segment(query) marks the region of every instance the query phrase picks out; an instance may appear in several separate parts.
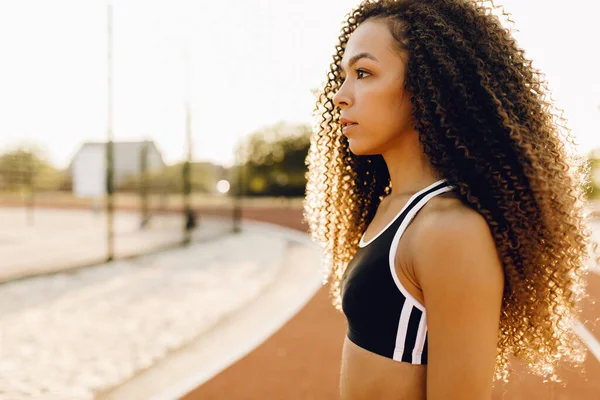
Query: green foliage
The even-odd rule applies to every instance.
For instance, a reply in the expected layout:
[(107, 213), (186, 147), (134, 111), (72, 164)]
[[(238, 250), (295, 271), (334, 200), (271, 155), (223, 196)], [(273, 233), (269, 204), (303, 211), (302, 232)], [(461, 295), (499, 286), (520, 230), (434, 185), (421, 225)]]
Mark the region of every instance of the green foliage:
[(306, 180), (305, 176), (307, 171), (305, 161), (310, 144), (311, 128), (305, 124), (293, 124), (282, 122), (256, 131), (238, 145), (236, 149), (236, 154), (239, 160), (238, 167), (234, 170), (232, 186), (235, 190), (241, 190), (245, 195), (254, 196), (287, 196), (292, 197), (303, 196), (305, 192)]
[[(150, 193), (183, 193), (184, 187), (183, 172), (184, 174), (185, 163), (178, 163), (167, 167), (157, 172), (149, 173), (146, 181), (147, 187)], [(191, 163), (190, 168), (191, 192), (201, 192), (210, 193), (214, 192), (217, 182), (223, 178), (224, 170), (219, 167), (209, 163)], [(144, 182), (141, 176), (130, 176), (121, 183), (116, 189), (120, 191), (138, 191)]]
[(0, 190), (13, 192), (47, 190), (57, 190), (65, 182), (65, 172), (54, 168), (51, 164), (44, 160), (42, 152), (38, 149), (29, 150), (21, 148), (0, 154)]
[(586, 168), (589, 168), (590, 179), (589, 184), (585, 188), (587, 198), (593, 200), (600, 199), (600, 149), (590, 152), (588, 155), (588, 160)]

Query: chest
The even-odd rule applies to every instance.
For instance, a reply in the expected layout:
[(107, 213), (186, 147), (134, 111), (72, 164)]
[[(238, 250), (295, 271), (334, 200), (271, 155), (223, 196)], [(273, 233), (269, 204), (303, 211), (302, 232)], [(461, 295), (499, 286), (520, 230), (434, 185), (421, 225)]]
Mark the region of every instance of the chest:
[(409, 231), (403, 224), (403, 219), (399, 218), (359, 248), (343, 274), (341, 284), (342, 308), (350, 324), (351, 329), (354, 329), (357, 335), (361, 332), (370, 332), (371, 336), (396, 332), (398, 328), (398, 322), (406, 302), (407, 306), (422, 302), (423, 296), (421, 291), (405, 273), (411, 254), (410, 243), (406, 236)]
[(341, 282), (342, 299), (349, 288), (350, 297), (354, 297), (361, 302), (360, 308), (371, 310), (375, 307), (384, 306), (387, 301), (396, 301), (400, 286), (420, 302), (423, 303), (423, 294), (415, 280), (412, 265), (414, 249), (411, 243), (411, 239), (415, 226), (415, 222), (403, 227), (401, 219), (388, 224), (380, 224), (381, 230), (370, 228), (377, 225), (371, 224), (363, 236), (362, 246), (358, 248), (355, 254), (344, 272)]

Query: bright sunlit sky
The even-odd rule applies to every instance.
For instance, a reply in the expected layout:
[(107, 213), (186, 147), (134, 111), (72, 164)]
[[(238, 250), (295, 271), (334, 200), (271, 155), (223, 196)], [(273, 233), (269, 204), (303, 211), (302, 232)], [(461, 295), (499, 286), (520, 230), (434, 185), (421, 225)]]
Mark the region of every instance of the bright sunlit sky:
[[(189, 48), (191, 63), (189, 93), (191, 97), (195, 160), (208, 160), (228, 165), (233, 162), (233, 150), (239, 139), (261, 127), (280, 121), (310, 122), (314, 99), (310, 90), (319, 87), (325, 76), (344, 16), (359, 0), (266, 0), (120, 1), (113, 3), (114, 112), (113, 129), (115, 140), (155, 139), (168, 164), (184, 157), (185, 122), (184, 101), (186, 95), (184, 49)], [(33, 142), (42, 146), (51, 162), (64, 168), (83, 141), (105, 141), (107, 129), (107, 0), (0, 1), (0, 152), (24, 142)], [(537, 67), (545, 73), (556, 104), (563, 109), (582, 151), (600, 146), (600, 65), (598, 20), (600, 6), (593, 0), (572, 0), (567, 3), (536, 0), (498, 0), (512, 16), (518, 30), (514, 35)]]

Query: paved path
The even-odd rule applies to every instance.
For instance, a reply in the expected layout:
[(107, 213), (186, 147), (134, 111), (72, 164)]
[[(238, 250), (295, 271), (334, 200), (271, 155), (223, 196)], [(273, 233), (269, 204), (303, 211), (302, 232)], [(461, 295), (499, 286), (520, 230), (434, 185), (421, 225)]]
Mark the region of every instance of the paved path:
[[(0, 269), (0, 282), (56, 271), (60, 271), (76, 267), (105, 261), (107, 257), (107, 219), (105, 214), (82, 209), (37, 208), (34, 212), (33, 223), (29, 223), (27, 210), (19, 207), (0, 207), (0, 258), (2, 262)], [(183, 239), (183, 218), (177, 214), (154, 215), (146, 229), (139, 229), (140, 217), (138, 212), (119, 211), (115, 215), (115, 232), (114, 241), (116, 258), (148, 253), (181, 243)], [(232, 218), (205, 217), (201, 219), (199, 226), (193, 233), (193, 240), (199, 241), (218, 236), (232, 231)]]

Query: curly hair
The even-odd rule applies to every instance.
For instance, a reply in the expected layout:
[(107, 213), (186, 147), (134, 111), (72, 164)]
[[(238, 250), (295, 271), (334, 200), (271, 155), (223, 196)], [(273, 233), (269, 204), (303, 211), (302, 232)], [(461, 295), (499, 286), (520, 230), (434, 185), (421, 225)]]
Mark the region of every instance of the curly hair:
[(586, 355), (585, 346), (573, 329), (585, 294), (585, 285), (591, 262), (586, 259), (591, 249), (597, 255), (597, 246), (591, 239), (585, 195), (590, 173), (583, 156), (576, 154), (574, 141), (560, 110), (554, 105), (542, 73), (535, 68), (493, 11), (497, 8), (493, 3), (465, 0), (365, 0), (346, 16), (325, 82), (319, 94), (315, 110), (315, 124), (306, 163), (308, 167), (304, 215), (311, 237), (324, 248), (323, 285), (330, 281), (330, 295), (334, 306), (341, 311), (340, 282), (345, 268), (356, 252), (360, 237), (374, 216), (380, 201), (392, 191), (389, 173), (381, 155), (357, 156), (349, 152), (348, 141), (341, 133), (340, 110), (333, 104), (333, 97), (342, 84), (340, 64), (350, 35), (364, 20), (377, 19), (387, 24), (399, 50), (409, 52), (405, 88), (411, 95), (412, 111), (421, 146), (434, 170), (456, 188), (461, 202), (482, 215), (488, 223), (503, 265), (505, 278), (494, 380), (508, 381), (511, 356), (524, 360), (532, 373), (558, 382), (557, 365), (564, 360), (581, 367)]

